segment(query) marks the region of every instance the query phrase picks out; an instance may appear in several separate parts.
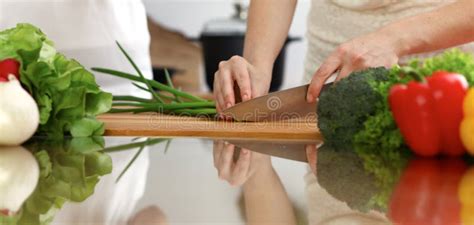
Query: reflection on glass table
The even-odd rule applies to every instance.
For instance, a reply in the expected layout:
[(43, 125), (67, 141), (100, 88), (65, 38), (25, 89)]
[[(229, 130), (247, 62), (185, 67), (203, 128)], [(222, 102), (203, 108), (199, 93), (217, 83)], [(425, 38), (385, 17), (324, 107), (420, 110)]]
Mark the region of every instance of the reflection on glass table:
[(294, 211), (285, 189), (282, 184), (279, 177), (272, 166), (270, 156), (238, 147), (226, 141), (220, 140), (214, 141), (213, 156), (214, 154), (214, 165), (218, 171), (219, 178), (225, 180), (234, 186), (243, 185), (244, 207), (245, 207), (246, 219), (248, 224), (284, 224), (291, 225), (297, 223)]
[(0, 154), (0, 215), (7, 217), (12, 216), (19, 211), (24, 202), (32, 193), (35, 189), (38, 183), (39, 173), (38, 163), (32, 154), (24, 148), (20, 146), (16, 147), (5, 147), (1, 149)]
[[(95, 138), (77, 138), (61, 140), (52, 140), (39, 138), (28, 142), (24, 147), (0, 147), (0, 197), (0, 207), (2, 214), (0, 218), (0, 224), (49, 224), (53, 221), (61, 220), (61, 215), (68, 211), (75, 211), (66, 217), (66, 221), (74, 221), (73, 217), (80, 218), (82, 212), (69, 209), (74, 207), (67, 203), (74, 202), (83, 202), (87, 199), (91, 203), (91, 197), (96, 189), (100, 189), (110, 178), (104, 176), (111, 173), (113, 160), (107, 152), (115, 152), (129, 149), (134, 147), (150, 145), (158, 143), (157, 139), (136, 143), (104, 148), (105, 143), (102, 137)], [(114, 190), (110, 190), (112, 195), (102, 195), (102, 200), (90, 205), (89, 212), (104, 212), (98, 207), (103, 206), (111, 208), (109, 203), (114, 199)], [(129, 168), (128, 165), (119, 175), (123, 175)], [(118, 207), (111, 207), (115, 211)]]
[[(215, 140), (193, 138), (165, 139), (155, 139), (109, 138), (69, 139), (62, 141), (37, 139), (17, 149), (0, 148), (0, 224), (179, 224), (309, 224), (313, 225), (360, 224), (474, 224), (474, 171), (471, 158), (448, 159), (442, 158), (426, 159), (416, 158), (408, 154), (385, 154), (381, 152), (347, 151), (336, 151), (318, 142), (243, 139)], [(20, 167), (25, 170), (14, 169)]]

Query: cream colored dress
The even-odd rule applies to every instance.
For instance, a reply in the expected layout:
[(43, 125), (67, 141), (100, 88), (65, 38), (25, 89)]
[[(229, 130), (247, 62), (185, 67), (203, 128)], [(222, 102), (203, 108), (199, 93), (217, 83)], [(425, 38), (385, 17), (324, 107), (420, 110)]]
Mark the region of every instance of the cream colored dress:
[[(451, 3), (455, 2), (455, 0), (312, 0), (312, 7), (308, 19), (308, 28), (307, 32), (308, 48), (305, 64), (305, 71), (304, 82), (308, 83), (311, 79), (314, 73), (326, 57), (339, 45), (356, 37), (372, 32), (389, 23), (404, 18), (433, 10)], [(470, 45), (461, 46), (462, 50), (473, 51), (474, 47)], [(424, 54), (419, 57), (427, 56), (431, 54)], [(402, 61), (408, 59), (404, 58)]]
[[(307, 37), (309, 46), (305, 62), (305, 71), (304, 82), (308, 83), (317, 69), (325, 58), (340, 44), (359, 36), (373, 31), (393, 21), (439, 8), (455, 1), (449, 0), (313, 0), (311, 9), (308, 20), (308, 26)], [(362, 213), (352, 209), (345, 203), (334, 198), (318, 184), (316, 177), (311, 172), (306, 175), (305, 179), (307, 184), (306, 191), (308, 202), (308, 217), (310, 225), (368, 225), (391, 224), (384, 214), (374, 211), (367, 213)], [(465, 45), (460, 47), (464, 50), (471, 51), (474, 49), (472, 45)], [(433, 54), (429, 54), (417, 55), (421, 57)]]

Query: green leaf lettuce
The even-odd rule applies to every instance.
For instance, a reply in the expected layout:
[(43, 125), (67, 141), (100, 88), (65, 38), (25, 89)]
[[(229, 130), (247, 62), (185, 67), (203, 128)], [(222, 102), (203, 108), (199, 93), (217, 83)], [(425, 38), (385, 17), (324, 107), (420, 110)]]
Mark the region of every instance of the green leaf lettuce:
[(21, 63), (20, 80), (24, 87), (32, 94), (38, 105), (40, 113), (40, 125), (37, 132), (40, 135), (45, 135), (55, 138), (59, 138), (68, 135), (78, 137), (102, 135), (104, 131), (103, 124), (95, 117), (110, 110), (112, 102), (112, 95), (102, 91), (97, 84), (93, 75), (75, 60), (69, 59), (55, 50), (54, 45), (41, 30), (29, 24), (19, 24), (14, 28), (0, 32), (0, 60), (13, 57)]

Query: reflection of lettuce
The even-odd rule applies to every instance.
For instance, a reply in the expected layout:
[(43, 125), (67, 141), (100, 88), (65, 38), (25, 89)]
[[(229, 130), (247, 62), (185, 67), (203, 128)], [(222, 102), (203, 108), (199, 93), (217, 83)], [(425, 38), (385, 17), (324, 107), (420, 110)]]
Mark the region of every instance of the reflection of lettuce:
[(347, 203), (352, 208), (364, 212), (371, 210), (386, 211), (388, 202), (393, 189), (401, 174), (409, 158), (409, 154), (404, 151), (389, 152), (385, 151), (362, 151), (360, 148), (357, 152), (353, 151), (337, 151), (328, 147), (324, 146), (318, 150), (317, 172), (318, 181), (323, 188), (334, 197)]
[(40, 124), (38, 133), (47, 135), (51, 137), (62, 137), (65, 133), (76, 137), (95, 136), (104, 134), (104, 124), (95, 119), (96, 115), (107, 112), (111, 108), (112, 98), (111, 94), (103, 92), (96, 83), (94, 76), (76, 61), (67, 58), (55, 50), (51, 41), (37, 28), (28, 24), (19, 24), (17, 27), (0, 32), (0, 60), (7, 58), (14, 58), (21, 62), (21, 83), (31, 93), (38, 105), (40, 113)]
[(75, 138), (64, 141), (52, 141), (42, 140), (37, 142), (31, 143), (27, 146), (34, 154), (40, 165), (40, 177), (37, 189), (24, 204), (22, 209), (17, 216), (9, 219), (8, 223), (0, 218), (0, 224), (27, 224), (31, 225), (38, 224), (46, 224), (50, 223), (56, 211), (60, 209), (64, 203), (69, 201), (76, 202), (82, 202), (93, 194), (95, 186), (99, 181), (100, 177), (110, 173), (112, 169), (112, 163), (111, 159), (107, 154), (100, 152), (104, 146), (104, 140), (101, 138)]
[(387, 209), (389, 200), (393, 190), (408, 162), (411, 154), (407, 148), (403, 148), (395, 151), (383, 151), (373, 152), (368, 150), (360, 149), (356, 150), (357, 154), (362, 160), (365, 171), (373, 175), (375, 179), (374, 183), (380, 191), (373, 195), (369, 201), (369, 207), (386, 211)]
[(51, 223), (57, 211), (61, 209), (64, 203), (69, 202), (81, 202), (85, 200), (93, 194), (95, 187), (101, 176), (111, 173), (112, 167), (112, 162), (107, 153), (126, 151), (139, 148), (139, 150), (123, 170), (117, 180), (125, 173), (146, 146), (152, 146), (167, 141), (166, 150), (169, 147), (170, 139), (156, 139), (150, 138), (143, 141), (138, 141), (121, 145), (104, 148), (104, 139), (101, 137), (91, 137), (89, 138), (83, 138), (61, 139), (56, 141), (48, 139), (36, 139), (28, 143), (26, 147), (34, 154), (40, 167), (40, 178), (37, 188), (24, 204), (18, 215), (11, 217), (0, 217), (0, 225), (14, 225), (18, 224), (39, 225), (46, 225)]

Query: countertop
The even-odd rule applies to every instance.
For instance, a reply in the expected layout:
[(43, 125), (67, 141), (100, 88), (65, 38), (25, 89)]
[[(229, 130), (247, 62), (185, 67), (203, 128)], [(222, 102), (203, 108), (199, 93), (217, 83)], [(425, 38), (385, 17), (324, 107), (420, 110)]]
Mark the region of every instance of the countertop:
[[(391, 161), (384, 161), (385, 157), (375, 153), (370, 155), (358, 153), (352, 150), (336, 151), (317, 142), (233, 139), (225, 140), (198, 138), (147, 138), (103, 137), (67, 139), (61, 141), (36, 138), (15, 151), (26, 151), (37, 161), (39, 168), (39, 182), (19, 182), (9, 175), (19, 173), (0, 164), (0, 193), (0, 209), (2, 201), (20, 201), (22, 206), (18, 213), (1, 211), (10, 216), (0, 216), (0, 224), (222, 224), (436, 224), (472, 224), (474, 212), (474, 167), (470, 166), (470, 159), (422, 159), (403, 154), (398, 157), (390, 157)], [(9, 149), (0, 147), (0, 157), (12, 157), (13, 162), (25, 159), (7, 155)], [(35, 190), (24, 202), (18, 189)], [(19, 195), (18, 199), (5, 200), (6, 196)], [(35, 173), (26, 171), (30, 175)]]

